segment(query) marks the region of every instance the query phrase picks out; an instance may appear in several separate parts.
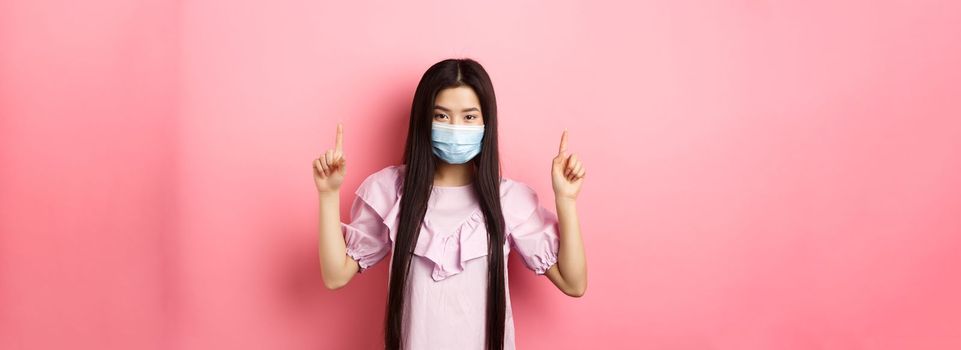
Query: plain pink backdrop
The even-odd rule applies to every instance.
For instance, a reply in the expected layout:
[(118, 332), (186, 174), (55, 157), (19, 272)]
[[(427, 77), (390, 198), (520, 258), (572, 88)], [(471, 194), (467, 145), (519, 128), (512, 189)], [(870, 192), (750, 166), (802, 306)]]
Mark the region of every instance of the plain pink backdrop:
[(497, 2), (327, 2), (311, 1), (9, 0), (0, 5), (0, 349), (377, 349), (385, 302), (386, 262), (334, 293), (321, 285), (316, 248), (317, 202), (310, 167), (312, 159), (332, 145), (336, 122), (345, 123), (345, 152), (351, 161), (341, 203), (345, 216), (355, 188), (371, 172), (400, 161), (413, 89), (426, 67), (446, 57), (472, 57), (483, 63), (493, 77), (499, 104), (504, 175), (530, 184), (553, 211), (549, 169), (562, 128), (570, 129), (570, 146), (589, 170), (578, 205), (589, 264), (590, 285), (583, 299), (568, 298), (511, 257), (511, 281), (519, 349), (961, 349), (961, 96), (961, 3), (954, 1), (821, 1)]

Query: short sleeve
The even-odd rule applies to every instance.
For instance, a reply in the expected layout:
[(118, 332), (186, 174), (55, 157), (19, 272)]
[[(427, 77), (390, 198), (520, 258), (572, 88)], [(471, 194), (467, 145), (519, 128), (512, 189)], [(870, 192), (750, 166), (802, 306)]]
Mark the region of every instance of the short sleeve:
[(510, 187), (502, 200), (506, 211), (510, 209), (511, 213), (505, 213), (505, 219), (514, 223), (508, 222), (509, 236), (513, 248), (521, 257), (527, 267), (538, 275), (542, 275), (557, 262), (558, 251), (559, 247), (558, 222), (557, 215), (540, 205), (536, 194), (530, 187), (524, 184), (514, 182)]
[(396, 202), (396, 188), (395, 183), (397, 168), (392, 166), (372, 174), (366, 178), (355, 192), (356, 196), (351, 206), (349, 223), (341, 223), (341, 228), (345, 239), (347, 255), (357, 261), (360, 267), (359, 274), (363, 272), (383, 259), (389, 251), (391, 246), (388, 234), (388, 228), (384, 222), (384, 217)]

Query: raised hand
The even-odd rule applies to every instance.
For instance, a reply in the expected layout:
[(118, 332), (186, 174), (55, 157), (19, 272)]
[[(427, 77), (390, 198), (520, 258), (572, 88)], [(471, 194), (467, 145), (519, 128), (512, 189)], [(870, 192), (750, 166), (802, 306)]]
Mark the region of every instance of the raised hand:
[(346, 160), (342, 151), (343, 137), (343, 127), (341, 123), (338, 123), (336, 132), (335, 147), (328, 150), (318, 158), (313, 161), (313, 172), (315, 182), (318, 192), (330, 192), (339, 191), (340, 187), (343, 182), (345, 176)]
[(575, 200), (581, 188), (586, 172), (586, 170), (575, 154), (568, 154), (567, 147), (568, 131), (565, 129), (562, 134), (557, 156), (554, 157), (552, 167), (552, 182), (555, 198)]

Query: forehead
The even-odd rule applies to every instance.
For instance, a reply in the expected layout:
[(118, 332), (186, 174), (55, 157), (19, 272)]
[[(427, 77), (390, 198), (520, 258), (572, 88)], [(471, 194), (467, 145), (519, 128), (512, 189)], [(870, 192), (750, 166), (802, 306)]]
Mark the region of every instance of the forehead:
[(480, 107), (479, 99), (473, 89), (468, 86), (458, 86), (458, 87), (442, 89), (437, 94), (435, 100), (435, 105), (441, 105), (448, 108), (455, 108)]

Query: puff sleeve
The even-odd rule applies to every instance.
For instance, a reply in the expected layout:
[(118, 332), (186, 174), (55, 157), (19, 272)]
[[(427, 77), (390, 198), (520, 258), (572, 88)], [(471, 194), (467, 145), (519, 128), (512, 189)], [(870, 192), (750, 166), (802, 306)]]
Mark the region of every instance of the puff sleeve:
[(558, 217), (553, 212), (540, 205), (535, 191), (524, 183), (509, 181), (502, 203), (505, 209), (505, 221), (508, 221), (509, 238), (513, 249), (518, 252), (527, 267), (538, 275), (542, 275), (557, 262), (559, 243)]
[(349, 223), (341, 223), (341, 228), (345, 239), (347, 255), (357, 261), (360, 267), (358, 273), (362, 273), (383, 259), (387, 254), (391, 247), (388, 234), (388, 228), (384, 222), (385, 214), (396, 204), (396, 189), (394, 182), (397, 169), (392, 166), (372, 174), (366, 178), (355, 192), (356, 196), (351, 206)]

